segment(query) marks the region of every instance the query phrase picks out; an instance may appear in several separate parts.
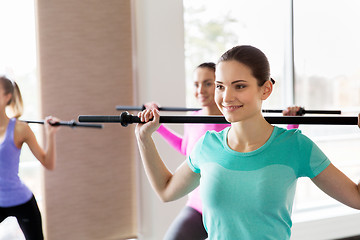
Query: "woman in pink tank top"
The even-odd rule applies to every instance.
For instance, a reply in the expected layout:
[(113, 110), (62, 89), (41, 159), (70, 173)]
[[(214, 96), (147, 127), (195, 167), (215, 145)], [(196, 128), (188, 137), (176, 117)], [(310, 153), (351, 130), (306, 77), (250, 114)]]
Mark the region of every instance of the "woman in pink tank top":
[[(164, 237), (165, 240), (186, 239), (207, 239), (207, 233), (203, 225), (202, 218), (202, 205), (198, 188), (189, 194), (187, 203), (172, 223)], [(202, 110), (191, 113), (193, 115), (221, 115), (221, 114), (214, 100), (215, 84), (215, 63), (207, 62), (199, 65), (195, 70), (194, 75), (194, 96), (201, 106)], [(207, 131), (211, 130), (220, 131), (231, 125), (227, 124), (185, 124), (183, 136), (168, 128), (163, 125), (161, 125), (157, 131), (169, 144), (182, 154), (186, 156), (189, 155), (194, 145)], [(154, 103), (148, 103), (144, 105), (148, 109), (158, 108), (158, 105)]]

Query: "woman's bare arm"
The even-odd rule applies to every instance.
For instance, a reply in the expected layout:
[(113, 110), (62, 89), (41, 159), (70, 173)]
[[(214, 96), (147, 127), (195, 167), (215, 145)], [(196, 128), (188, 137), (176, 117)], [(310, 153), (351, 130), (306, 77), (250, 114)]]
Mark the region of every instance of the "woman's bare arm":
[(146, 174), (153, 188), (160, 198), (161, 200), (166, 202), (175, 200), (185, 195), (195, 189), (199, 184), (200, 175), (193, 172), (185, 162), (173, 173), (171, 173), (162, 160), (157, 150), (154, 142), (152, 138), (152, 133), (159, 127), (159, 112), (156, 110), (145, 110), (138, 114), (142, 122), (148, 122), (145, 124), (137, 124), (135, 131), (139, 150)]

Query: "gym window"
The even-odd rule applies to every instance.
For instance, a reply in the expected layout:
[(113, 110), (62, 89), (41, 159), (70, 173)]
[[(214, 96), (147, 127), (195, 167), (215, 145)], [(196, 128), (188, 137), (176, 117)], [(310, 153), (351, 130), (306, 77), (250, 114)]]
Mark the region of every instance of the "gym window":
[[(198, 1), (184, 0), (185, 52), (185, 61), (187, 81), (187, 103), (190, 107), (196, 105), (192, 95), (192, 72), (199, 63), (207, 61), (216, 61), (224, 51), (236, 45), (247, 44), (255, 46), (262, 50), (268, 56), (271, 68), (272, 77), (277, 81), (272, 95), (264, 104), (264, 108), (275, 109), (284, 108), (291, 105), (297, 105), (302, 106), (306, 109), (335, 110), (342, 110), (344, 114), (354, 115), (360, 111), (360, 68), (358, 58), (360, 54), (360, 34), (356, 30), (360, 17), (357, 13), (360, 9), (360, 4), (357, 0), (343, 1), (338, 0), (332, 1), (320, 0), (315, 2), (310, 0), (276, 1), (259, 0), (255, 1), (237, 0), (218, 1), (214, 0)], [(298, 128), (319, 145), (332, 162), (336, 166), (356, 182), (360, 175), (359, 151), (360, 140), (358, 126), (309, 126), (303, 125)], [(308, 178), (301, 178), (298, 183), (294, 206), (294, 221), (305, 221), (336, 216), (354, 212), (354, 211), (329, 197), (319, 189)], [(326, 209), (327, 214), (316, 214), (322, 209)]]

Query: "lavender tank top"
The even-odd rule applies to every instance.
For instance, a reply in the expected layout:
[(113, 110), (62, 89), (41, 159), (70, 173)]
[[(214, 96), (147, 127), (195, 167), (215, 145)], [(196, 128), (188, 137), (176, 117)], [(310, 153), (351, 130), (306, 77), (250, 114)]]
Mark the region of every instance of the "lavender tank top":
[(15, 146), (14, 139), (14, 131), (16, 120), (15, 118), (11, 118), (9, 122), (5, 135), (4, 139), (2, 143), (0, 143), (0, 207), (10, 207), (22, 204), (30, 200), (32, 196), (32, 192), (28, 188), (21, 180), (18, 175), (19, 168), (20, 154), (20, 149)]

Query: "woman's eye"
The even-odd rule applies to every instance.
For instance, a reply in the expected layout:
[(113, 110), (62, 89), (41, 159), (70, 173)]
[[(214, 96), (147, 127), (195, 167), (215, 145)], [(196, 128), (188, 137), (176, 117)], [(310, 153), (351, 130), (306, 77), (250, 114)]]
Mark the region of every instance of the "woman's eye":
[(245, 85), (236, 85), (235, 88), (238, 89), (242, 89), (246, 87)]
[(208, 87), (210, 87), (214, 84), (210, 82), (208, 83), (206, 83), (207, 88)]
[(223, 86), (221, 85), (216, 85), (216, 89), (222, 90), (223, 88)]

